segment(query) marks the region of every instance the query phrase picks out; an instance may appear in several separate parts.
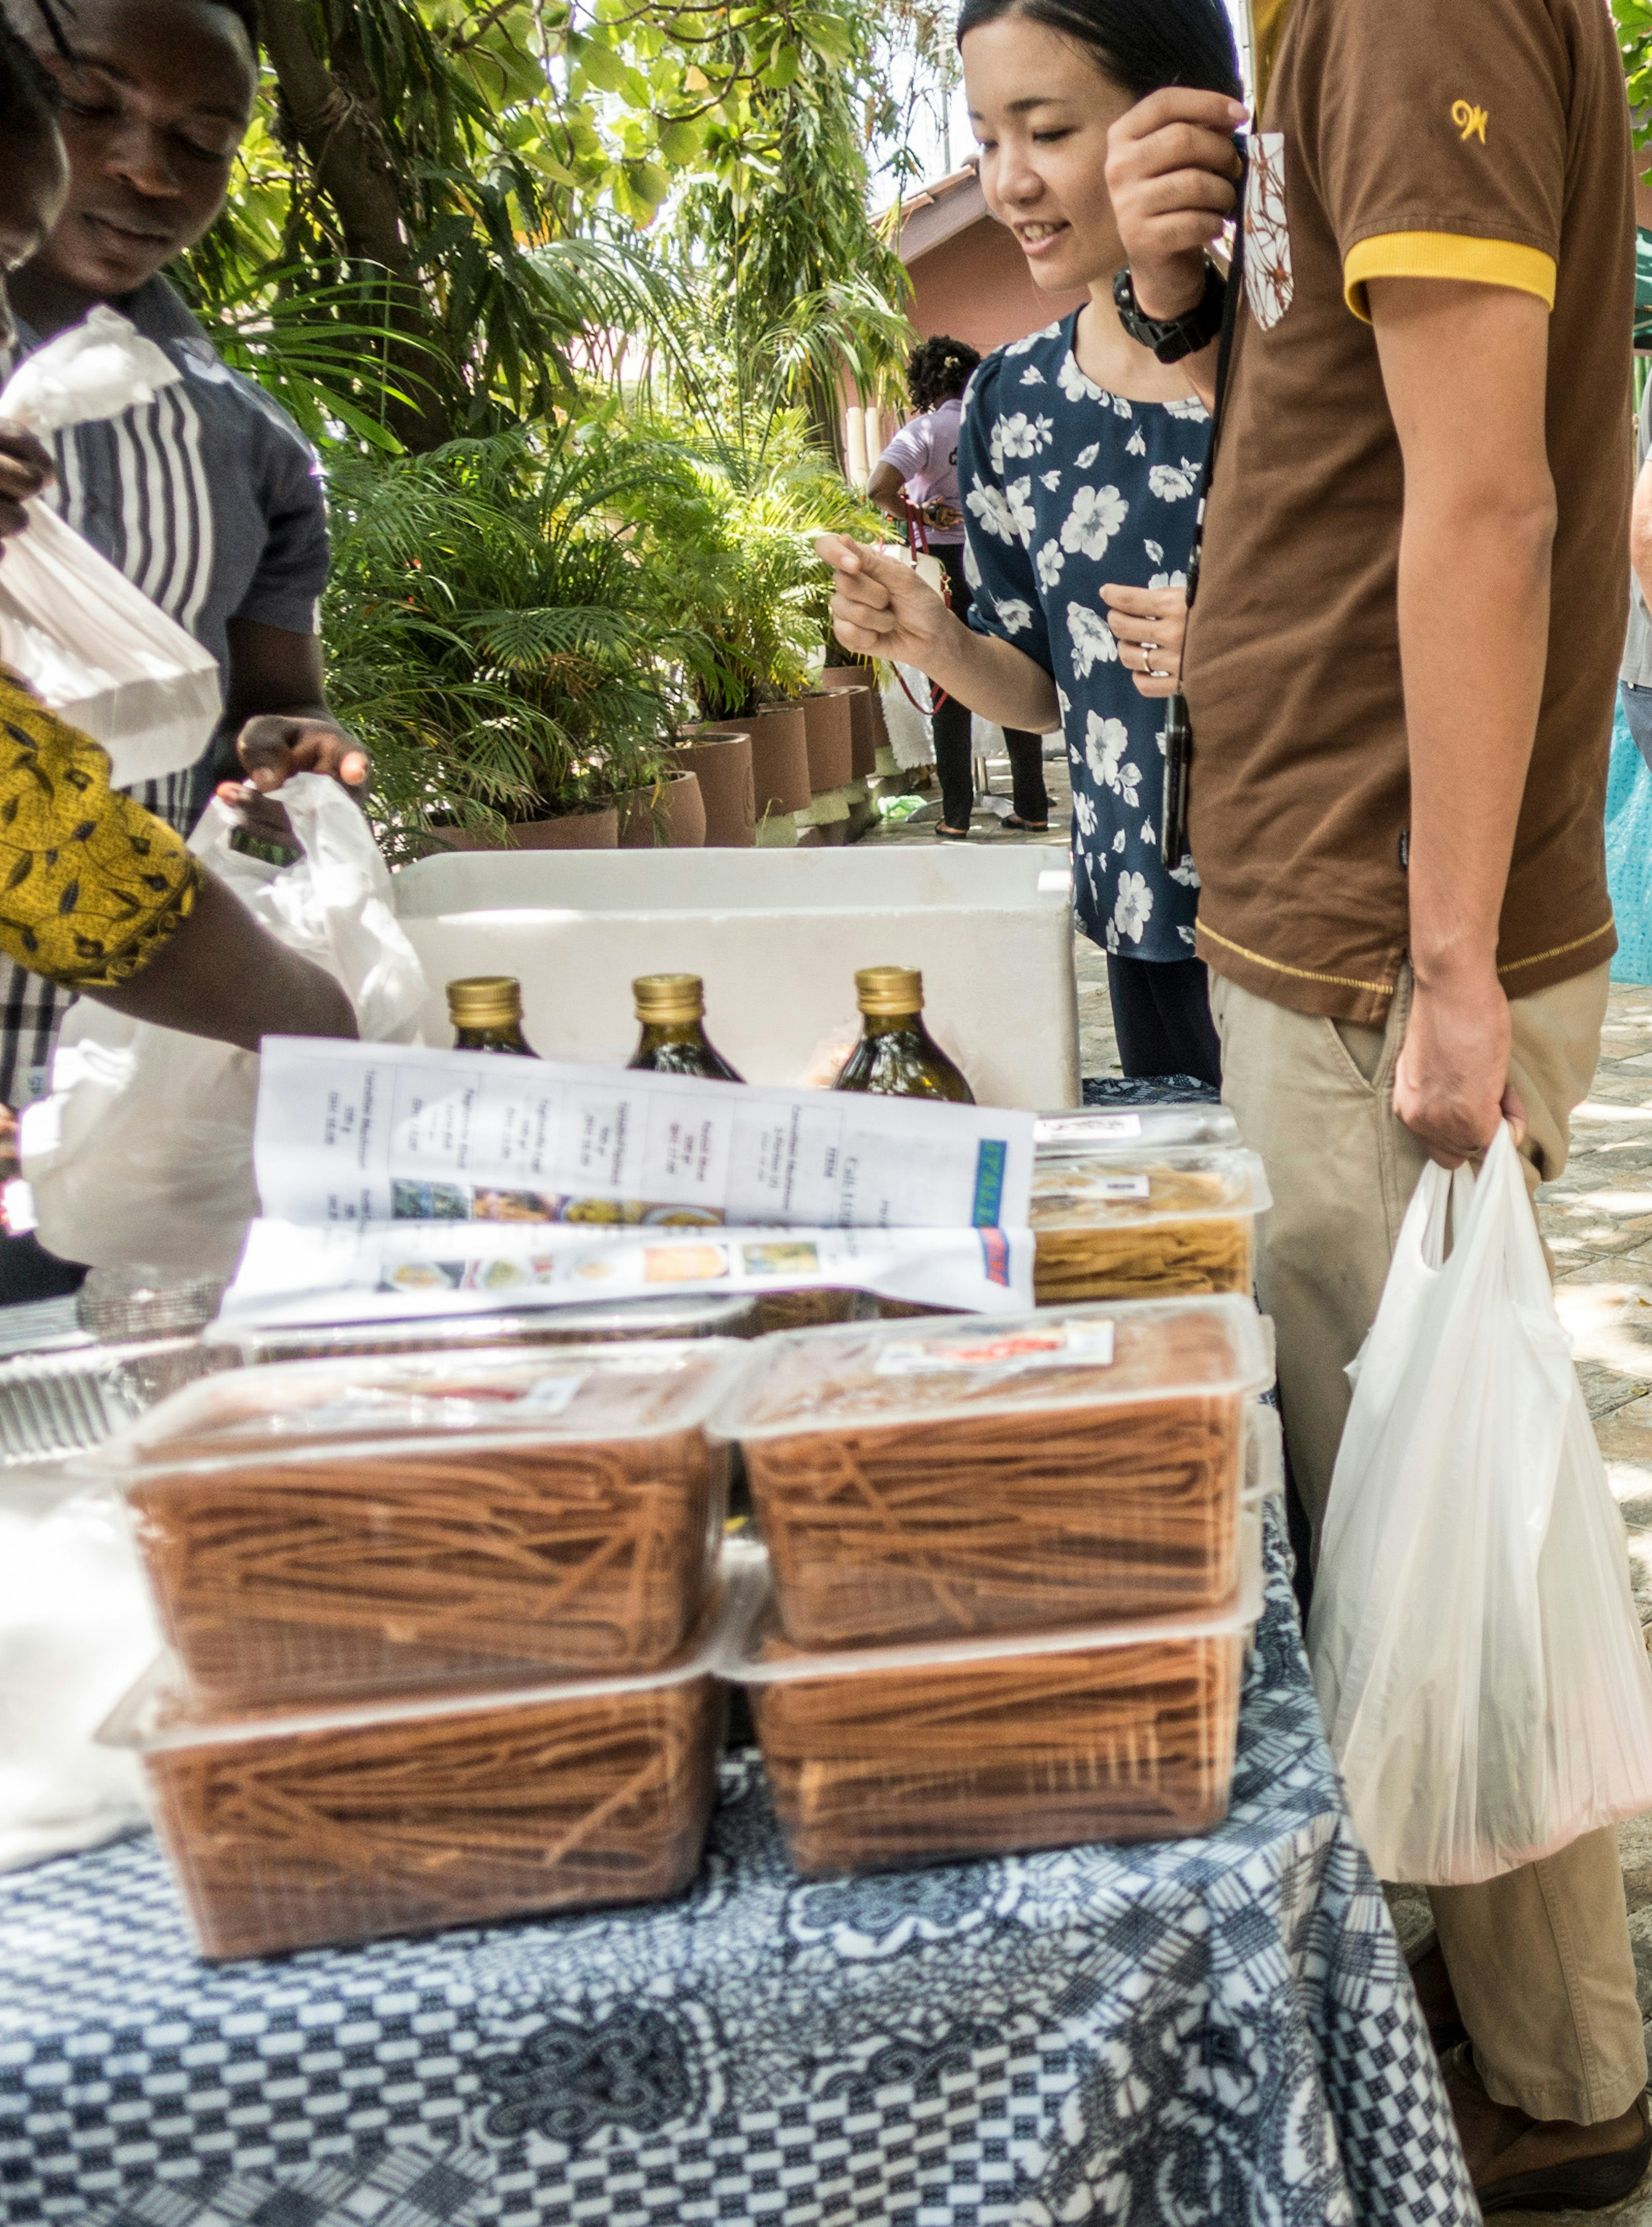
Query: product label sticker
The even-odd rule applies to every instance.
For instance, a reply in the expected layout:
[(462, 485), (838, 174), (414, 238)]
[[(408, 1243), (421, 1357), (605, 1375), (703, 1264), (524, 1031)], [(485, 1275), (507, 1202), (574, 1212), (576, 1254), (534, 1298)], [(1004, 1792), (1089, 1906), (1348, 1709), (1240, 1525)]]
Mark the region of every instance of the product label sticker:
[(1117, 1139), (1139, 1137), (1142, 1131), (1141, 1116), (1136, 1113), (1121, 1113), (1115, 1114), (1086, 1117), (1082, 1133), (1101, 1139)]
[(1146, 1201), (1151, 1196), (1150, 1177), (1144, 1173), (1101, 1178), (1087, 1187), (1088, 1194), (1107, 1201)]
[(1046, 1368), (1108, 1366), (1113, 1361), (1115, 1327), (1111, 1319), (1067, 1324), (1045, 1330), (1023, 1331), (985, 1337), (965, 1345), (939, 1339), (891, 1342), (881, 1350), (874, 1373), (885, 1377), (942, 1373), (1017, 1374)]

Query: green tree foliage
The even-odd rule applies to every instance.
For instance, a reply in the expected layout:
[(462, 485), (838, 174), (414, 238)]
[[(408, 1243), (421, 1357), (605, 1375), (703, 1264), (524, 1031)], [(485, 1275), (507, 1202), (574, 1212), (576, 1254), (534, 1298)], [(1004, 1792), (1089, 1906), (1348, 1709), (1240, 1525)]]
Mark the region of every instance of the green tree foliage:
[(1652, 143), (1652, 6), (1645, 0), (1610, 0), (1611, 12), (1617, 31), (1627, 77), (1629, 99), (1636, 118), (1636, 146), (1643, 149)]

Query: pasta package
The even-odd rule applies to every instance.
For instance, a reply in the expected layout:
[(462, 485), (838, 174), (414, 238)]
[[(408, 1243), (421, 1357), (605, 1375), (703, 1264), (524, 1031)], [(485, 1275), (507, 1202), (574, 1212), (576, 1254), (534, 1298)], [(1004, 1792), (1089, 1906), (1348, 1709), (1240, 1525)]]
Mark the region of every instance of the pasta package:
[(1107, 1618), (1213, 1607), (1234, 1590), (1246, 1405), (1272, 1377), (1268, 1330), (1249, 1300), (1218, 1298), (1049, 1309), (1022, 1317), (880, 1323), (765, 1342), (721, 1413), (720, 1428), (740, 1443), (755, 1512), (773, 1561), (780, 1618), (788, 1639), (803, 1647), (835, 1648), (1090, 1624)]
[(246, 1328), (232, 1324), (217, 1324), (207, 1332), (207, 1344), (226, 1355), (219, 1365), (253, 1365), (284, 1361), (498, 1347), (711, 1337), (754, 1337), (764, 1329), (756, 1298), (651, 1297), (520, 1313), (481, 1314), (330, 1325), (276, 1325)]
[(666, 1898), (683, 1890), (698, 1869), (712, 1805), (724, 1710), (706, 1642), (675, 1669), (650, 1678), (334, 1707), (302, 1717), (214, 1710), (192, 1699), (163, 1657), (99, 1733), (105, 1744), (138, 1750), (156, 1826), (203, 1956), (225, 1960), (506, 1919), (518, 1915)]
[(708, 1601), (728, 1492), (729, 1449), (707, 1431), (707, 1419), (749, 1348), (706, 1340), (291, 1362), (235, 1370), (179, 1393), (101, 1451), (98, 1464), (124, 1487), (166, 1637), (195, 1690), (225, 1706), (397, 1690), (431, 1682), (546, 1673), (614, 1675), (658, 1669), (678, 1654)]
[(1012, 1641), (811, 1656), (788, 1646), (765, 1617), (725, 1675), (747, 1686), (775, 1804), (798, 1871), (830, 1875), (1088, 1842), (1176, 1839), (1207, 1831), (1227, 1815), (1244, 1660), (1260, 1603), (1260, 1523), (1247, 1516), (1244, 1585), (1234, 1601), (1210, 1617)]
[(1209, 1292), (1249, 1294), (1253, 1287), (1254, 1221), (1272, 1203), (1263, 1165), (1257, 1154), (1235, 1146), (1152, 1146), (1130, 1152), (1108, 1145), (1074, 1152), (1041, 1152), (1035, 1165), (1030, 1218), (1035, 1236), (1034, 1295), (1038, 1305)]

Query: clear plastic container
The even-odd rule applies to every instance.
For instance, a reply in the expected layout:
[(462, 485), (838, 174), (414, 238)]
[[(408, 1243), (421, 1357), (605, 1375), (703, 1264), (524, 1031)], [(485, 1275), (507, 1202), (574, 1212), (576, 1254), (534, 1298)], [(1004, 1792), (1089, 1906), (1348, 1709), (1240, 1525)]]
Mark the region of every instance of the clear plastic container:
[(1038, 1159), (1094, 1152), (1131, 1155), (1183, 1145), (1238, 1145), (1241, 1140), (1240, 1127), (1233, 1114), (1221, 1104), (1188, 1101), (1114, 1107), (1057, 1111), (1035, 1118), (1035, 1145)]
[(673, 1659), (705, 1609), (725, 1509), (730, 1456), (705, 1424), (750, 1349), (735, 1342), (701, 1341), (294, 1362), (230, 1371), (170, 1398), (92, 1458), (125, 1491), (169, 1643), (199, 1691), (228, 1705), (392, 1690), (437, 1681), (547, 1672), (617, 1675), (654, 1669)]
[(576, 1307), (556, 1307), (516, 1314), (493, 1314), (318, 1326), (313, 1324), (245, 1328), (220, 1322), (207, 1332), (207, 1342), (242, 1365), (356, 1355), (366, 1356), (518, 1345), (537, 1346), (657, 1339), (756, 1337), (764, 1327), (756, 1298), (647, 1298)]
[(165, 1656), (126, 1697), (98, 1735), (103, 1744), (138, 1752), (152, 1815), (203, 1956), (216, 1959), (253, 1956), (568, 1909), (664, 1899), (682, 1891), (698, 1869), (713, 1800), (724, 1711), (712, 1659), (725, 1642), (706, 1629), (677, 1664), (642, 1677), (398, 1697), (392, 1701), (287, 1711), (227, 1712), (194, 1700)]
[(65, 1352), (27, 1354), (0, 1361), (0, 1468), (66, 1461), (103, 1444), (174, 1391), (201, 1377), (235, 1365), (233, 1355), (217, 1353), (195, 1337), (179, 1337), (118, 1345), (86, 1344)]
[(1052, 1309), (1013, 1318), (952, 1317), (814, 1332), (762, 1344), (718, 1416), (719, 1429), (740, 1442), (755, 1511), (772, 1557), (785, 1631), (798, 1645), (826, 1648), (1087, 1624), (1119, 1616), (1210, 1608), (1234, 1588), (1244, 1407), (1272, 1377), (1271, 1332), (1249, 1300), (1211, 1298)]
[(1255, 1221), (1272, 1203), (1263, 1165), (1257, 1154), (1236, 1146), (1149, 1146), (1136, 1153), (1101, 1152), (1039, 1159), (1035, 1167), (1030, 1217), (1035, 1237), (1034, 1296), (1040, 1306), (1076, 1301), (1228, 1292), (1248, 1295), (1253, 1290)]
[(771, 1594), (718, 1662), (721, 1675), (747, 1688), (773, 1797), (796, 1869), (808, 1875), (841, 1874), (1086, 1842), (1178, 1839), (1209, 1830), (1228, 1813), (1244, 1660), (1262, 1602), (1260, 1516), (1245, 1516), (1241, 1581), (1230, 1600), (1202, 1616), (1102, 1625), (1092, 1630), (926, 1647), (807, 1654), (780, 1637)]

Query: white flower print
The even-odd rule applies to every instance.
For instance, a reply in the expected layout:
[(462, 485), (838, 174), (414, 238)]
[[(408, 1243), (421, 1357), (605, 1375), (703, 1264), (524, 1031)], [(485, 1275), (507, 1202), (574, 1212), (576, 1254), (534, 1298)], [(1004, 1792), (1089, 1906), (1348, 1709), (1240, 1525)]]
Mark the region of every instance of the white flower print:
[(966, 579), (973, 590), (979, 590), (982, 584), (982, 575), (979, 561), (972, 546), (966, 537), (963, 548), (963, 568)]
[(1119, 949), (1119, 937), (1118, 928), (1113, 919), (1109, 919), (1105, 924), (1106, 948), (1110, 954), (1117, 954)]
[(1072, 507), (1061, 530), (1062, 547), (1097, 560), (1103, 556), (1112, 538), (1125, 525), (1129, 507), (1115, 485), (1080, 487), (1075, 493)]
[(1157, 842), (1156, 832), (1151, 820), (1145, 820), (1140, 830), (1140, 839), (1144, 844), (1151, 846)]
[(1058, 374), (1058, 382), (1064, 395), (1073, 403), (1100, 398), (1100, 391), (1081, 371), (1069, 348), (1062, 364)]
[(1036, 333), (1028, 335), (1005, 347), (1003, 353), (1006, 359), (1017, 357), (1027, 353), (1042, 341), (1056, 337), (1060, 329), (1059, 321), (1056, 321)]
[(1062, 688), (1057, 684), (1056, 692), (1059, 710), (1064, 720), (1070, 712), (1072, 708), (1071, 700)]
[(1019, 384), (1029, 386), (1046, 384), (1042, 371), (1036, 366), (1029, 366), (1022, 373)]
[(1039, 584), (1046, 591), (1054, 588), (1059, 579), (1067, 560), (1057, 541), (1051, 539), (1043, 545), (1036, 553), (1035, 565)]
[(1153, 895), (1144, 875), (1127, 871), (1120, 875), (1113, 921), (1119, 935), (1139, 944), (1153, 910)]
[(1185, 590), (1187, 583), (1185, 571), (1178, 571), (1174, 572), (1158, 571), (1151, 577), (1149, 584), (1151, 589), (1157, 590), (1177, 589)]
[(1170, 878), (1184, 887), (1200, 889), (1202, 885), (1198, 874), (1190, 858), (1184, 858), (1182, 863), (1170, 871)]
[(1190, 460), (1183, 457), (1180, 469), (1166, 465), (1151, 467), (1148, 476), (1150, 489), (1153, 495), (1168, 502), (1184, 500), (1195, 492), (1200, 475), (1200, 466)]
[(1196, 932), (1194, 928), (1184, 924), (1178, 924), (1177, 930), (1178, 935), (1184, 943), (1190, 947), (1196, 944)]
[(1113, 841), (1112, 849), (1115, 854), (1122, 853), (1126, 846), (1126, 838), (1125, 832), (1121, 829), (1116, 833)]
[(1208, 422), (1208, 414), (1203, 405), (1196, 398), (1188, 397), (1168, 401), (1163, 405), (1167, 414), (1173, 418), (1192, 422)]
[(1024, 598), (995, 599), (994, 606), (997, 616), (1009, 634), (1014, 635), (1030, 627), (1032, 621), (1032, 608)]
[(1054, 492), (1060, 487), (1062, 476), (1060, 469), (1052, 469), (1040, 475), (1040, 484), (1048, 491)]
[(1081, 834), (1087, 839), (1094, 833), (1097, 823), (1097, 817), (1092, 800), (1081, 790), (1075, 791), (1073, 798), (1075, 818)]
[(1138, 425), (1126, 445), (1126, 453), (1139, 456), (1146, 455), (1146, 443), (1143, 430)]
[(1139, 769), (1124, 761), (1130, 738), (1125, 722), (1116, 718), (1107, 718), (1092, 711), (1087, 721), (1086, 758), (1093, 777), (1121, 798), (1132, 810), (1139, 801)]
[(1001, 440), (1004, 456), (1018, 459), (1034, 456), (1050, 445), (1053, 440), (1053, 420), (1046, 415), (1030, 419), (1024, 412), (998, 421), (994, 440)]
[(966, 498), (966, 507), (979, 520), (986, 532), (1006, 543), (1012, 543), (1017, 537), (1016, 522), (1005, 495), (998, 488), (984, 484), (978, 479)]
[(1008, 483), (1005, 489), (1005, 498), (1012, 524), (1024, 547), (1030, 546), (1031, 534), (1037, 522), (1035, 509), (1030, 501), (1030, 475), (1025, 475)]
[(961, 399), (960, 412), (960, 424), (967, 418), (979, 373), (979, 367), (971, 373), (966, 381)]
[(1115, 416), (1125, 420), (1131, 420), (1133, 417), (1133, 412), (1128, 401), (1122, 397), (1113, 396), (1109, 398)]
[(1073, 648), (1073, 662), (1076, 678), (1088, 679), (1095, 664), (1118, 661), (1118, 646), (1115, 637), (1095, 610), (1076, 603), (1068, 603), (1066, 616)]
[(1100, 443), (1094, 443), (1088, 445), (1078, 452), (1075, 460), (1075, 465), (1081, 469), (1088, 469), (1094, 463), (1100, 452)]
[(1162, 564), (1164, 554), (1163, 546), (1151, 539), (1144, 539), (1143, 549), (1149, 559), (1155, 565)]

